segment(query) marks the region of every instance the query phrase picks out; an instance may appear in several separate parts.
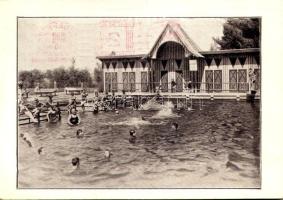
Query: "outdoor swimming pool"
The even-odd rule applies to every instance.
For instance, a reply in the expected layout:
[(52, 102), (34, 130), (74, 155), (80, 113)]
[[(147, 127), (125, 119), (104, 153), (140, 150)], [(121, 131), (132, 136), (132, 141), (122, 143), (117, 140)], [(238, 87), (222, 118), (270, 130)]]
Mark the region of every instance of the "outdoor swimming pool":
[[(252, 104), (246, 102), (209, 100), (204, 103), (201, 111), (198, 103), (193, 105), (194, 111), (172, 109), (173, 113), (166, 115), (156, 114), (160, 111), (134, 111), (129, 108), (119, 110), (119, 114), (112, 112), (94, 114), (90, 112), (80, 113), (83, 122), (78, 126), (72, 127), (67, 125), (67, 117), (64, 113), (61, 122), (51, 124), (44, 122), (39, 125), (33, 124), (19, 126), (18, 133), (18, 187), (23, 188), (205, 188), (218, 188), (222, 187), (229, 188), (260, 188), (260, 106), (259, 102)], [(137, 133), (137, 141), (133, 144), (129, 142), (129, 129), (135, 129)], [(71, 164), (71, 160), (75, 157), (80, 157), (80, 168), (75, 170)], [(108, 162), (104, 157), (105, 148), (110, 148), (113, 155)], [(21, 133), (29, 136), (32, 143), (32, 148), (20, 137)], [(80, 127), (84, 130), (85, 136), (81, 139), (76, 138), (76, 132)], [(171, 130), (172, 121), (178, 123), (179, 127), (178, 131)], [(38, 148), (43, 147), (42, 153), (38, 155)], [(215, 140), (211, 140), (211, 134), (215, 135)]]

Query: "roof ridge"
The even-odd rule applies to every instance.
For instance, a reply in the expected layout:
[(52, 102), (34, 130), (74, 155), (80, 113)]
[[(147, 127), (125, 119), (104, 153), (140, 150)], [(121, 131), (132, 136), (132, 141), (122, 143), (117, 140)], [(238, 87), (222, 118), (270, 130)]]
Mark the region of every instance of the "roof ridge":
[(195, 48), (199, 51), (202, 51), (200, 47), (196, 44), (194, 40), (191, 39), (182, 27), (178, 22), (177, 26), (178, 24), (178, 27), (182, 32), (185, 36), (190, 42), (194, 47)]

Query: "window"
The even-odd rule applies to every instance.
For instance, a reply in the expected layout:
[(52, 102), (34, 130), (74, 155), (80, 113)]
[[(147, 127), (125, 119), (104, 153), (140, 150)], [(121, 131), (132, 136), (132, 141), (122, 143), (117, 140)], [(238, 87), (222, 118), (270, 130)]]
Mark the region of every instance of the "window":
[(108, 92), (114, 91), (116, 92), (118, 90), (117, 85), (118, 85), (117, 82), (117, 72), (105, 72), (105, 91)]
[(206, 90), (207, 92), (214, 91), (222, 91), (222, 70), (207, 70), (206, 69), (205, 74)]
[(205, 72), (205, 76), (206, 90), (208, 92), (213, 90), (213, 70), (206, 70)]
[(214, 91), (221, 91), (222, 89), (222, 70), (214, 70)]
[(236, 69), (234, 70), (229, 70), (229, 90), (241, 91), (244, 92), (248, 90), (249, 88), (249, 86), (247, 82), (247, 71), (246, 69), (242, 69), (236, 70)]
[(148, 85), (147, 76), (147, 72), (141, 72), (141, 92), (148, 92)]
[(135, 72), (124, 72), (122, 73), (123, 83), (123, 89), (124, 91), (128, 91), (135, 92), (136, 89), (135, 84)]

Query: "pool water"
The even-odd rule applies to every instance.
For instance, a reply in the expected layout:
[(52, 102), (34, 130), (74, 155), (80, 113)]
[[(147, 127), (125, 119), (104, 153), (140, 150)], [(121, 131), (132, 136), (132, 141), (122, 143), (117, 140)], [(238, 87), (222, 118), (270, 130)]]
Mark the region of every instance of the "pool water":
[[(43, 122), (39, 125), (33, 124), (19, 126), (18, 133), (18, 188), (25, 188), (260, 188), (260, 106), (259, 102), (252, 104), (246, 102), (226, 101), (204, 101), (201, 108), (197, 102), (193, 105), (193, 110), (174, 110), (166, 116), (158, 111), (134, 111), (129, 108), (120, 111), (116, 115), (114, 111), (96, 114), (90, 112), (80, 113), (83, 122), (74, 128), (67, 125), (67, 115), (63, 114), (61, 122), (55, 123)], [(135, 144), (129, 142), (129, 129), (136, 129), (137, 137)], [(75, 170), (70, 161), (75, 157), (80, 157), (80, 168)], [(113, 155), (109, 160), (104, 158), (104, 151), (109, 148)], [(85, 134), (83, 138), (76, 138), (76, 130), (82, 128)], [(179, 123), (179, 129), (176, 131), (170, 128), (173, 122)], [(24, 134), (31, 142), (31, 148), (20, 134)], [(38, 153), (39, 147), (43, 147), (42, 152)]]

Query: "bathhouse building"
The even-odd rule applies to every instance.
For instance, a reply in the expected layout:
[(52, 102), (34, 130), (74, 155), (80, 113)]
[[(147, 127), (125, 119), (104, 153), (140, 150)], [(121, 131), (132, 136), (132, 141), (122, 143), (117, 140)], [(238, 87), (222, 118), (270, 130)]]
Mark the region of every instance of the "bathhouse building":
[(147, 54), (125, 55), (115, 55), (115, 54), (97, 57), (102, 63), (104, 79), (104, 91), (112, 91), (119, 92), (124, 91), (132, 93), (153, 93), (159, 90), (162, 94), (171, 93), (186, 93), (189, 91), (193, 93), (216, 93), (220, 94), (235, 93), (247, 93), (250, 89), (250, 79), (249, 75), (252, 71), (256, 78), (255, 85), (255, 89), (259, 94), (260, 84), (260, 49), (256, 48), (208, 51), (202, 51), (198, 46), (186, 33), (179, 24), (168, 23), (163, 30), (152, 47), (149, 49)]

